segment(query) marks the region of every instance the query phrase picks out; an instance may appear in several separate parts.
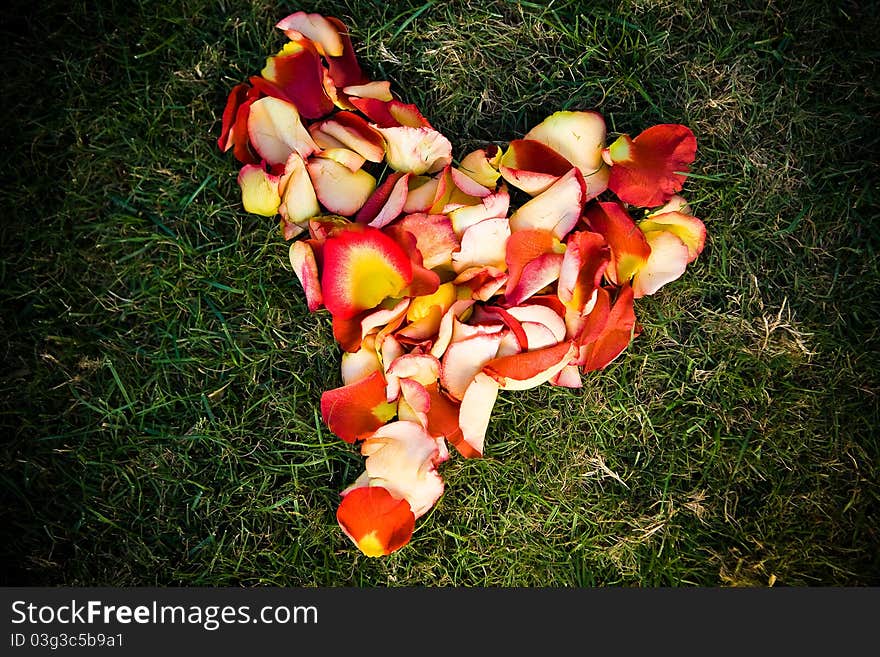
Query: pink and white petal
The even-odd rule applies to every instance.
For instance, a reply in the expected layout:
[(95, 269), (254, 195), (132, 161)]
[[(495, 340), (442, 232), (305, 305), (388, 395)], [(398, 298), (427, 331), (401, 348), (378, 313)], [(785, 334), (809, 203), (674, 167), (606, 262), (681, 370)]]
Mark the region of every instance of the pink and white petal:
[(347, 111), (340, 111), (327, 118), (310, 126), (310, 130), (323, 132), (371, 162), (381, 162), (385, 155), (385, 145), (381, 134), (358, 115)]
[(581, 388), (583, 383), (579, 368), (577, 365), (568, 364), (557, 375), (550, 380), (550, 383), (557, 386), (571, 388)]
[(321, 204), (330, 212), (348, 217), (354, 216), (363, 206), (376, 187), (376, 179), (363, 169), (353, 172), (343, 165), (332, 159), (321, 157), (314, 157), (308, 163), (307, 168), (317, 197)]
[(509, 209), (510, 199), (506, 186), (502, 185), (498, 191), (483, 198), (477, 204), (458, 207), (448, 213), (453, 229), (458, 236), (462, 236), (465, 230), (471, 226), (487, 219), (506, 217)]
[[(491, 323), (477, 323), (473, 324), (460, 321), (456, 318), (453, 322), (453, 331), (452, 342), (453, 344), (473, 337), (487, 335), (504, 335), (505, 327), (501, 322)], [(473, 315), (469, 320), (473, 321)]]
[(651, 248), (651, 253), (644, 267), (635, 274), (632, 285), (634, 298), (639, 298), (653, 294), (664, 285), (677, 279), (683, 274), (689, 261), (689, 251), (687, 245), (673, 233), (662, 230), (655, 230), (644, 234)]
[(425, 176), (417, 176), (411, 175), (409, 183), (409, 189), (407, 199), (402, 212), (407, 214), (422, 213), (428, 213), (433, 206), (438, 193), (439, 187), (441, 181), (440, 176), (429, 177)]
[(436, 340), (432, 346), (430, 352), (436, 358), (441, 359), (449, 345), (452, 339), (454, 328), (454, 323), (459, 317), (464, 315), (474, 305), (474, 301), (470, 299), (464, 299), (456, 301), (442, 317)]
[(323, 54), (331, 56), (341, 56), (343, 52), (343, 43), (335, 26), (321, 14), (300, 11), (289, 15), (279, 21), (275, 27), (283, 31), (290, 40), (299, 40), (302, 36), (314, 42)]
[(378, 129), (386, 141), (386, 160), (389, 166), (396, 171), (416, 174), (433, 173), (441, 170), (450, 164), (452, 159), (452, 146), (448, 139), (435, 130), (423, 127), (417, 128), (402, 126)]
[(320, 207), (304, 161), (300, 155), (294, 152), (289, 157), (285, 166), (285, 172), (280, 181), (279, 187), (282, 193), (282, 199), (278, 210), (286, 223), (295, 225), (304, 230), (308, 225), (308, 220), (320, 213)]
[(346, 86), (343, 91), (346, 95), (353, 96), (360, 98), (368, 98), (386, 102), (394, 100), (390, 90), (390, 81), (372, 81), (363, 84)]
[(521, 325), (527, 337), (529, 350), (536, 350), (555, 345), (559, 343), (554, 334), (546, 325), (538, 323), (525, 321)]
[(557, 238), (561, 240), (573, 229), (581, 215), (586, 191), (583, 177), (578, 169), (572, 168), (549, 187), (516, 210), (510, 218), (511, 231), (530, 230), (548, 230)]
[(443, 457), (437, 441), (428, 434), (419, 423), (404, 421), (395, 421), (381, 427), (365, 440), (361, 448), (362, 455), (366, 456), (365, 468), (370, 477), (370, 485), (380, 485), (392, 493), (407, 500), (416, 519), (427, 512), (436, 502), (443, 493), (443, 482), (436, 470), (436, 465)]
[(504, 217), (499, 217), (484, 220), (467, 228), (462, 235), (460, 250), (452, 254), (453, 268), (455, 272), (459, 273), (469, 268), (490, 266), (503, 271), (506, 267), (506, 245), (511, 233), (508, 219)]
[(424, 386), (428, 386), (437, 382), (440, 376), (441, 364), (437, 358), (429, 354), (405, 354), (395, 359), (388, 368), (388, 373), (403, 379), (410, 379)]
[(679, 212), (686, 215), (692, 215), (693, 213), (690, 205), (685, 198), (680, 195), (675, 194), (661, 207), (648, 214), (648, 218), (669, 212)]
[(289, 249), (289, 259), (293, 270), (303, 287), (309, 311), (314, 312), (323, 305), (323, 296), (314, 252), (311, 246), (307, 242), (300, 240), (292, 243)]
[(502, 337), (500, 333), (476, 335), (467, 339), (449, 344), (443, 355), (440, 380), (441, 384), (452, 397), (461, 400), (476, 374), (482, 370), (484, 365), (496, 356)]
[[(565, 340), (566, 334), (566, 327), (564, 318), (548, 306), (536, 304), (522, 305), (507, 308), (507, 312), (518, 321), (522, 323), (529, 322), (542, 324), (550, 330), (555, 339), (554, 344)], [(529, 341), (529, 349), (537, 348)]]
[(578, 168), (584, 177), (586, 186), (585, 201), (595, 197), (606, 190), (610, 173), (602, 157), (606, 136), (605, 121), (599, 113), (590, 111), (557, 111), (527, 133), (523, 138), (537, 141), (544, 144), (557, 152)]
[(484, 198), (490, 195), (494, 189), (494, 184), (492, 190), (476, 181), (466, 173), (455, 167), (450, 167), (450, 174), (453, 182), (460, 191), (469, 196), (480, 198)]
[(460, 444), (455, 446), (465, 457), (482, 456), (484, 451), (485, 438), (492, 412), (498, 395), (499, 385), (496, 380), (479, 371), (468, 386), (463, 396), (459, 410), (459, 424), (462, 435), (462, 441), (473, 453), (467, 453)]
[(399, 232), (410, 232), (416, 239), (416, 247), (421, 254), (423, 259), (422, 265), (426, 268), (433, 269), (440, 267), (451, 267), (453, 252), (459, 249), (460, 243), (453, 230), (449, 217), (441, 214), (432, 214), (417, 213), (407, 215), (385, 228), (386, 232), (400, 242)]
[(398, 402), (398, 419), (402, 421), (411, 421), (420, 424), (424, 429), (428, 427), (428, 414), (431, 404), (431, 398), (424, 385), (414, 380), (406, 378), (399, 378), (400, 396)]
[(265, 97), (251, 103), (247, 123), (250, 142), (255, 151), (271, 165), (285, 164), (291, 153), (295, 152), (305, 159), (319, 149), (301, 120), (299, 113), (294, 105), (279, 98)]
[(354, 352), (343, 352), (341, 359), (341, 374), (344, 385), (349, 385), (359, 381), (382, 369), (382, 365), (376, 347), (374, 335), (369, 335), (364, 338), (359, 349)]
[(346, 167), (352, 172), (356, 172), (363, 167), (366, 161), (362, 156), (344, 146), (339, 148), (326, 148), (322, 151), (316, 157), (331, 159)]
[(356, 221), (377, 228), (381, 228), (393, 221), (400, 215), (405, 202), (408, 191), (408, 182), (409, 174), (391, 173), (374, 192), (356, 215)]
[(460, 272), (452, 282), (458, 287), (460, 298), (467, 298), (466, 293), (470, 292), (469, 299), (481, 301), (487, 301), (500, 292), (507, 283), (508, 279), (507, 273), (497, 268), (489, 266), (490, 267), (473, 267)]

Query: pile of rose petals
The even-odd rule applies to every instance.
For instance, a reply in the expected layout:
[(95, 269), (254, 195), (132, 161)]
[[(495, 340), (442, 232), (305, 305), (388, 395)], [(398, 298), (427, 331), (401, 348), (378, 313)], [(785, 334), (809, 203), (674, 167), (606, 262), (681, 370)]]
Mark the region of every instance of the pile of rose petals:
[(346, 442), (359, 444), (366, 465), (363, 473), (344, 492), (336, 517), (345, 534), (368, 556), (386, 555), (409, 542), (417, 519), (431, 509), (445, 490), (438, 466), (449, 457), (449, 443), (465, 458), (481, 456), (493, 406), (500, 390), (524, 390), (543, 384), (580, 388), (581, 373), (606, 368), (640, 331), (632, 303), (679, 277), (704, 247), (705, 228), (678, 194), (696, 154), (696, 141), (688, 127), (670, 124), (652, 126), (634, 138), (624, 135), (606, 147), (605, 119), (591, 111), (558, 111), (502, 149), (494, 145), (469, 153), (454, 165), (451, 144), (415, 107), (393, 98), (388, 82), (368, 80), (358, 64), (346, 27), (336, 18), (297, 12), (277, 23), (289, 40), (258, 75), (232, 89), (223, 116), (219, 146), (243, 163), (238, 179), (244, 208), (251, 213), (280, 218), (281, 233), (290, 243), (289, 258), (311, 312), (323, 307), (331, 314), (334, 335), (342, 349), (342, 386), (321, 395), (321, 414), (330, 431)]

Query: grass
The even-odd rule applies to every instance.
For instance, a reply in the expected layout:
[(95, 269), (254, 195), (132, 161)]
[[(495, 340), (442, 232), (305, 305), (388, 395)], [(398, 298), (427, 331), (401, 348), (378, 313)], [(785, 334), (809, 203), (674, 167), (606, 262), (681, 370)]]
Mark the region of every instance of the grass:
[[(857, 2), (550, 2), (318, 2), (305, 6), (264, 2), (103, 2), (29, 3), (2, 16), (4, 82), (2, 170), (2, 426), (2, 560), (6, 584), (92, 585), (481, 586), (859, 586), (880, 584), (878, 284), (878, 10)], [(341, 381), (328, 315), (309, 314), (274, 222), (242, 212), (235, 183), (236, 163), (215, 146), (225, 94), (284, 42), (273, 22), (299, 8), (338, 16), (349, 25), (363, 66), (424, 112), (461, 152), (488, 142), (517, 138), (555, 109), (600, 109), (613, 132), (637, 132), (657, 122), (685, 123), (699, 137), (698, 161), (684, 191), (709, 230), (708, 248), (681, 279), (636, 305), (644, 332), (606, 371), (586, 377), (581, 391), (543, 387), (501, 395), (488, 430), (486, 459), (445, 463), (445, 496), (419, 523), (411, 545), (383, 560), (369, 560), (356, 552), (334, 522), (338, 494), (362, 469), (362, 457), (326, 431), (317, 412), (320, 393)]]

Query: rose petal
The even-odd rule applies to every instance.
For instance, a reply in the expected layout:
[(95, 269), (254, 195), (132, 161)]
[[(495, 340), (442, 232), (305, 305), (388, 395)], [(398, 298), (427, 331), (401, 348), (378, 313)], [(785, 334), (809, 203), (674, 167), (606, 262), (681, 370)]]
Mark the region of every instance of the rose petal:
[(360, 381), (331, 390), (325, 391), (322, 395), (320, 404), (323, 421), (334, 434), (346, 442), (352, 443), (377, 430), (392, 418), (396, 412), (396, 405), (389, 403), (386, 398), (386, 387), (385, 380), (381, 372), (375, 372)]
[(542, 143), (554, 150), (569, 161), (580, 170), (585, 182), (585, 201), (592, 199), (607, 189), (610, 172), (602, 158), (602, 154), (606, 137), (606, 129), (603, 117), (598, 112), (572, 111), (557, 111), (531, 130), (523, 138)]
[(685, 126), (674, 124), (662, 124), (648, 128), (634, 139), (622, 134), (604, 153), (604, 157), (612, 164), (608, 186), (622, 201), (641, 207), (653, 207), (665, 203), (672, 195), (681, 190), (691, 164), (694, 160), (697, 147), (696, 140), (691, 130)]
[(336, 317), (343, 319), (352, 318), (361, 311), (375, 307), (387, 298), (399, 295), (412, 279), (412, 265), (409, 258), (393, 240), (376, 229), (368, 227), (361, 229), (344, 231), (326, 240), (323, 250), (323, 268), (321, 284), (325, 306)]
[(414, 528), (415, 518), (408, 502), (393, 496), (384, 487), (364, 485), (347, 490), (337, 511), (337, 520), (343, 531), (366, 556), (373, 557), (384, 556), (406, 545), (410, 540)]
[(605, 271), (605, 275), (613, 284), (621, 284), (629, 281), (636, 272), (645, 265), (650, 254), (650, 248), (642, 232), (622, 206), (615, 202), (598, 202), (590, 205), (585, 213), (584, 218), (591, 229), (604, 237), (610, 247), (612, 263)]
[(554, 236), (561, 240), (573, 229), (581, 215), (586, 189), (583, 177), (579, 170), (573, 168), (542, 192), (516, 210), (510, 218), (510, 231), (533, 230), (546, 230), (552, 232)]

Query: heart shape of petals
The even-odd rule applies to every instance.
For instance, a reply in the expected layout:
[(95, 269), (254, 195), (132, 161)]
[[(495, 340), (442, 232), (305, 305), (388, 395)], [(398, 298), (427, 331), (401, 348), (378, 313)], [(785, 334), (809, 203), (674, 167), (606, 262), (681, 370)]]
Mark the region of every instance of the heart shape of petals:
[(366, 557), (385, 556), (409, 544), (417, 521), (443, 497), (444, 483), (439, 467), (450, 457), (447, 443), (464, 458), (479, 458), (485, 453), (497, 396), (542, 385), (581, 388), (583, 374), (606, 369), (641, 332), (633, 303), (678, 279), (705, 248), (706, 228), (679, 193), (696, 156), (696, 139), (688, 127), (671, 123), (649, 127), (633, 138), (621, 134), (609, 144), (603, 116), (595, 110), (559, 110), (504, 147), (493, 144), (471, 151), (454, 165), (451, 141), (433, 127), (417, 107), (395, 97), (387, 81), (368, 80), (359, 64), (346, 26), (336, 18), (299, 11), (276, 24), (288, 39), (260, 72), (232, 89), (222, 113), (218, 148), (231, 152), (242, 165), (238, 177), (244, 211), (276, 219), (310, 312), (328, 311), (342, 355), (341, 386), (324, 392), (319, 403), (323, 422), (340, 440), (360, 446), (365, 472), (344, 490), (336, 516), (343, 532)]

